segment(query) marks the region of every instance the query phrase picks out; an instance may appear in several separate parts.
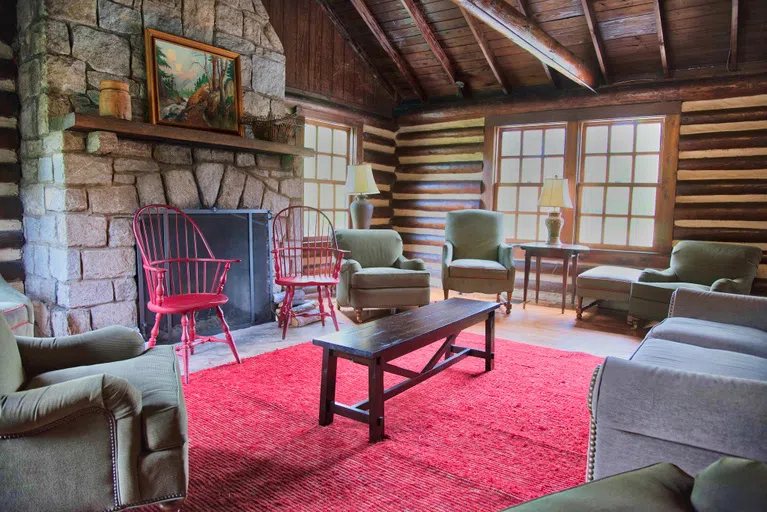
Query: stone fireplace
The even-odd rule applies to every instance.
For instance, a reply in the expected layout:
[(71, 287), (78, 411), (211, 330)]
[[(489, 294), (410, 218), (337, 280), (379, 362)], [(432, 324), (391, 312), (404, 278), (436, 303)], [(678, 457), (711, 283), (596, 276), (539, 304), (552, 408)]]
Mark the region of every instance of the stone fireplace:
[(36, 331), (42, 335), (67, 335), (115, 324), (137, 326), (136, 248), (131, 229), (131, 217), (141, 205), (164, 202), (183, 209), (268, 209), (275, 212), (287, 206), (302, 203), (302, 158), (124, 138), (106, 130), (86, 133), (53, 130), (55, 118), (71, 112), (98, 113), (98, 84), (105, 79), (123, 80), (130, 85), (134, 121), (148, 121), (143, 29), (152, 28), (235, 51), (242, 56), (243, 106), (246, 115), (284, 114), (285, 60), (280, 43), (259, 0), (26, 0), (18, 2), (19, 46), (19, 78), (22, 181), (20, 189), (24, 212), (26, 292), (35, 303)]

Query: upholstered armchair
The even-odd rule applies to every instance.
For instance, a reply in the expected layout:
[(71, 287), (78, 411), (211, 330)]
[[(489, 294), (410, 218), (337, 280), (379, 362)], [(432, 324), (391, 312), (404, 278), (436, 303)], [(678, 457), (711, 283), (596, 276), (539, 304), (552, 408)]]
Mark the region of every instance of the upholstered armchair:
[(0, 315), (4, 316), (12, 331), (15, 335), (32, 336), (34, 329), (34, 315), (33, 306), (31, 300), (8, 283), (0, 275)]
[(336, 235), (339, 249), (349, 252), (342, 264), (337, 291), (337, 303), (339, 310), (342, 306), (354, 308), (357, 322), (361, 322), (361, 314), (364, 309), (394, 309), (400, 307), (428, 305), (430, 301), (430, 275), (421, 259), (408, 259), (403, 256), (403, 242), (398, 232), (391, 230), (337, 230)]
[(513, 255), (513, 246), (504, 243), (503, 226), (503, 217), (500, 213), (482, 210), (465, 210), (448, 213), (446, 217), (445, 240), (442, 253), (442, 280), (445, 299), (449, 297), (449, 290), (467, 293), (477, 293), (496, 294), (496, 298), (500, 301), (502, 291), (507, 293), (505, 304), (507, 315), (511, 309), (511, 300), (515, 279), (515, 271)]
[(123, 327), (110, 327), (79, 335), (57, 338), (14, 337), (5, 319), (0, 315), (0, 509), (18, 511), (55, 510), (60, 511), (112, 510), (159, 502), (167, 510), (178, 509), (188, 490), (187, 415), (176, 360), (172, 347), (160, 346), (144, 351), (144, 342), (138, 333)]
[(629, 314), (635, 326), (642, 320), (662, 320), (667, 317), (673, 292), (678, 288), (688, 288), (700, 290), (736, 294), (749, 294), (762, 257), (762, 251), (759, 247), (722, 243), (695, 241), (682, 241), (675, 246), (671, 255), (670, 268), (663, 270), (646, 269), (640, 275), (638, 281), (632, 284), (629, 305)]

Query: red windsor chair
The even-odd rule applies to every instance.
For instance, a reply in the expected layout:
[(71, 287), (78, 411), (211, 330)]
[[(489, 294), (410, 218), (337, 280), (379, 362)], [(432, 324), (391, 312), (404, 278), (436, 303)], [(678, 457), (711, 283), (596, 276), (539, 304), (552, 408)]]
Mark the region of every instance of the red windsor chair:
[[(277, 323), (283, 330), (282, 338), (285, 339), (290, 320), (297, 316), (307, 316), (311, 313), (293, 313), (292, 304), (296, 287), (305, 287), (316, 286), (319, 296), (319, 314), (323, 327), (327, 316), (331, 317), (337, 331), (338, 324), (331, 298), (331, 287), (338, 285), (340, 269), (345, 251), (339, 250), (333, 225), (325, 214), (314, 208), (303, 206), (294, 206), (282, 210), (274, 217), (273, 226), (274, 256), (276, 279), (276, 284), (285, 288), (286, 292)], [(327, 311), (324, 304), (325, 299), (328, 304)]]
[[(196, 223), (179, 209), (166, 205), (155, 204), (141, 208), (135, 215), (133, 221), (133, 231), (142, 256), (149, 296), (148, 309), (156, 314), (155, 322), (148, 343), (149, 348), (155, 346), (161, 320), (164, 315), (181, 315), (181, 344), (175, 351), (183, 356), (185, 381), (189, 383), (189, 356), (194, 354), (194, 346), (213, 341), (227, 343), (238, 363), (240, 359), (221, 306), (227, 303), (228, 297), (222, 293), (231, 264), (241, 260), (216, 259)], [(215, 308), (226, 339), (198, 335), (195, 326), (195, 313), (201, 310)]]

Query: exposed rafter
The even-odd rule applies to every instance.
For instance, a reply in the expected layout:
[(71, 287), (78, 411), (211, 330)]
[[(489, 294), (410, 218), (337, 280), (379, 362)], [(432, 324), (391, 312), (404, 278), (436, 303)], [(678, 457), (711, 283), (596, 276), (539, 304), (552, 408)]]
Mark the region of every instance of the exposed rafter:
[(502, 89), (505, 94), (509, 94), (510, 90), (493, 53), (483, 33), (478, 21), (462, 7), (458, 6), (462, 13), (480, 48), (491, 70)]
[(345, 41), (350, 45), (360, 59), (362, 59), (370, 69), (374, 77), (379, 80), (384, 89), (393, 99), (397, 100), (397, 90), (378, 70), (371, 59), (364, 50), (351, 36), (343, 23), (333, 10), (326, 0), (315, 0), (317, 4), (321, 7)]
[(654, 5), (656, 20), (657, 32), (661, 61), (664, 75), (667, 79), (671, 76), (665, 43), (661, 0), (654, 0)]
[(398, 69), (403, 74), (410, 85), (421, 100), (426, 101), (427, 97), (420, 83), (409, 64), (405, 60), (402, 56), (393, 46), (372, 13), (363, 0), (349, 0), (384, 50), (394, 62)]
[(738, 64), (738, 41), (739, 19), (739, 0), (732, 0), (731, 15), (730, 53), (729, 66), (729, 71), (736, 71)]
[(609, 77), (606, 64), (606, 54), (603, 42), (595, 14), (590, 0), (580, 0), (584, 13), (600, 68), (605, 83), (609, 83)]
[(582, 60), (549, 35), (537, 25), (526, 18), (518, 11), (506, 3), (495, 0), (451, 0), (456, 4), (463, 7), (471, 14), (487, 24), (492, 28), (505, 36), (543, 62), (547, 64), (575, 82), (593, 90), (598, 84), (597, 74)]
[(457, 81), (455, 68), (434, 34), (420, 8), (416, 5), (415, 0), (401, 0), (401, 2), (410, 15), (432, 52), (454, 85)]
[[(529, 18), (529, 11), (526, 4), (526, 0), (516, 0), (521, 14), (527, 18)], [(542, 62), (543, 69), (550, 83), (556, 87), (557, 84), (548, 65)]]

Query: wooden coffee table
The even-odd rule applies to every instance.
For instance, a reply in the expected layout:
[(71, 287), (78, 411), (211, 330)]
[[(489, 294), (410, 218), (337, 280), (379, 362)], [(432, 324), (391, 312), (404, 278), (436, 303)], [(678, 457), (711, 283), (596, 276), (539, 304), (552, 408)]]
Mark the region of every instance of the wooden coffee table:
[[(378, 442), (384, 439), (384, 402), (450, 367), (466, 357), (477, 357), (485, 360), (485, 372), (494, 368), (495, 311), (501, 304), (458, 298), (436, 303), (314, 339), (313, 344), (323, 347), (319, 424), (323, 426), (331, 424), (335, 414), (368, 424), (370, 442)], [(368, 399), (353, 405), (345, 405), (335, 401), (337, 360), (340, 357), (368, 367)], [(444, 341), (428, 363), (419, 372), (393, 365), (391, 361), (442, 339)], [(485, 321), (485, 350), (456, 346), (455, 341), (458, 335), (464, 328)], [(407, 378), (388, 389), (384, 389), (384, 375), (385, 371)]]

